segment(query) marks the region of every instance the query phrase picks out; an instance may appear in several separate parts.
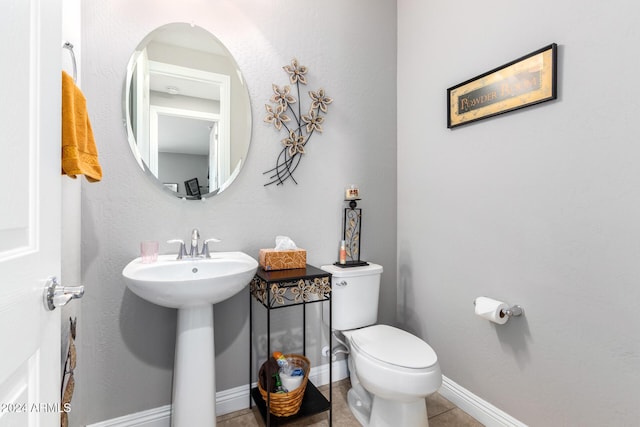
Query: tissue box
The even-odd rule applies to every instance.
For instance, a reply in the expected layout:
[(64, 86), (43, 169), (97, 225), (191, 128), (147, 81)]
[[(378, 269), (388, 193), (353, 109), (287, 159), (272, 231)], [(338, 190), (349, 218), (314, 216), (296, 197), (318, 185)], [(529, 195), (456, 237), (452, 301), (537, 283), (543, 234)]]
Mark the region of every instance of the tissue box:
[(306, 267), (306, 250), (302, 249), (286, 250), (264, 249), (260, 249), (259, 254), (259, 265), (265, 270), (278, 270), (304, 268)]

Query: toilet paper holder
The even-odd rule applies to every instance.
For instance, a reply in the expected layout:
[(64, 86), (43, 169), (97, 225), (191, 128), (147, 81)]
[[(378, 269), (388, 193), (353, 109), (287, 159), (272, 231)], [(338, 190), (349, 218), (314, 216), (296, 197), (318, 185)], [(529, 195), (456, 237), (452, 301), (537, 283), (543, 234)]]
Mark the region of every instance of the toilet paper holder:
[(501, 315), (505, 315), (509, 317), (517, 317), (522, 315), (523, 311), (522, 307), (518, 305), (515, 305), (511, 307), (510, 308), (501, 310)]
[[(506, 309), (502, 309), (500, 312), (500, 317), (518, 317), (522, 315), (523, 313), (523, 308), (519, 305), (514, 305)], [(476, 302), (474, 298), (473, 304), (476, 305)]]

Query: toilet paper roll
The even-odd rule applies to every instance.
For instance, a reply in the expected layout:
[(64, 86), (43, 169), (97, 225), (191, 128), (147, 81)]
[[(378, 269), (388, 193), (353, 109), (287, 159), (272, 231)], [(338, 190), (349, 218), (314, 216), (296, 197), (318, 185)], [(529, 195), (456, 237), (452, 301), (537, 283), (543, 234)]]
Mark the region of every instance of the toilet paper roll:
[(281, 381), (282, 385), (286, 388), (289, 393), (297, 389), (301, 384), (304, 376), (291, 376), (281, 371), (280, 376)]
[(506, 310), (510, 307), (506, 303), (486, 297), (479, 297), (475, 299), (475, 314), (485, 319), (498, 324), (505, 324), (509, 317), (501, 311)]

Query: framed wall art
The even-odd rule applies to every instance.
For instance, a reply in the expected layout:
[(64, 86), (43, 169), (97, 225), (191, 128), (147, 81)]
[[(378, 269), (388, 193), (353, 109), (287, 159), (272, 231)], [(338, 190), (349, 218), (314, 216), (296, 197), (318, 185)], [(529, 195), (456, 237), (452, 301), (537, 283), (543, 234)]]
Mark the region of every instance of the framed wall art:
[(201, 198), (201, 193), (198, 178), (193, 178), (186, 181), (184, 181), (185, 188), (187, 196), (192, 196), (196, 198)]
[(483, 119), (551, 100), (556, 99), (557, 95), (557, 44), (553, 43), (534, 52), (452, 87), (447, 90), (447, 128), (453, 128)]

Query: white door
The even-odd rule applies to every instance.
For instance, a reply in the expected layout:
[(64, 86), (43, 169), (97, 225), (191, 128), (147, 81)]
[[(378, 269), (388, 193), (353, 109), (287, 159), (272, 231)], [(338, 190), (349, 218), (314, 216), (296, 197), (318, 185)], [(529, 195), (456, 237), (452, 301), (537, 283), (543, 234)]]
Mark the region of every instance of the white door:
[(0, 0), (0, 46), (2, 91), (0, 98), (0, 426), (57, 426), (60, 421), (60, 309), (48, 312), (43, 302), (43, 291), (47, 277), (60, 275), (60, 250), (61, 200), (60, 196), (61, 74), (61, 0)]

